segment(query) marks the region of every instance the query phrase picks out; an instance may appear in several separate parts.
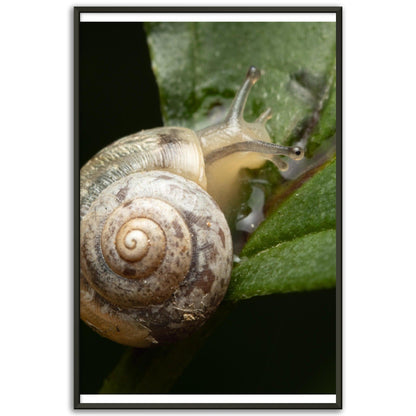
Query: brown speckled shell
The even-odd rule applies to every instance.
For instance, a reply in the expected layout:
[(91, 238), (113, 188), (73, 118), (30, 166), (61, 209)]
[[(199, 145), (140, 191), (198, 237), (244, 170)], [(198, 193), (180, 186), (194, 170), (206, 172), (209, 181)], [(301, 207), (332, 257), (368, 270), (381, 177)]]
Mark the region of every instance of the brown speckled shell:
[[(107, 186), (93, 202), (81, 221), (81, 318), (100, 334), (122, 344), (138, 347), (147, 347), (153, 344), (169, 342), (184, 337), (202, 325), (216, 309), (223, 298), (228, 286), (232, 264), (232, 243), (229, 229), (223, 214), (213, 199), (195, 182), (165, 171), (152, 171), (129, 174)], [(166, 250), (167, 257), (160, 261), (150, 276), (132, 279), (115, 273), (106, 263), (102, 253), (101, 232), (114, 211), (120, 206), (127, 209), (133, 204), (139, 205), (143, 201), (146, 206), (144, 215), (149, 218), (148, 207), (154, 201), (159, 217), (165, 206), (167, 211), (173, 211), (187, 226), (189, 231), (183, 232), (175, 225), (169, 225), (170, 214), (162, 215), (161, 227), (174, 228), (177, 238), (174, 244), (181, 254), (177, 255)], [(166, 267), (171, 261), (175, 267), (182, 261), (178, 256), (189, 256), (189, 262), (184, 261), (186, 272), (181, 276), (168, 272)], [(159, 295), (152, 295), (153, 287)], [(123, 290), (129, 292), (124, 298)]]

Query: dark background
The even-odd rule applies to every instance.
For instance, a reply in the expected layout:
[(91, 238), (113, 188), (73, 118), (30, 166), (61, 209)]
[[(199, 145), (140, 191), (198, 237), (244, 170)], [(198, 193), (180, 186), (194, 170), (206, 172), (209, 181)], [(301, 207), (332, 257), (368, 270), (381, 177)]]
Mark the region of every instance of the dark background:
[[(335, 351), (335, 290), (258, 297), (238, 303), (200, 350), (174, 386), (171, 393), (216, 393), (335, 394)], [(80, 23), (79, 72), (79, 162), (81, 166), (96, 152), (114, 140), (137, 131), (162, 125), (157, 86), (153, 75), (144, 31), (140, 23)], [(80, 329), (80, 394), (97, 393), (106, 377), (116, 365), (126, 348), (100, 337), (81, 322)]]

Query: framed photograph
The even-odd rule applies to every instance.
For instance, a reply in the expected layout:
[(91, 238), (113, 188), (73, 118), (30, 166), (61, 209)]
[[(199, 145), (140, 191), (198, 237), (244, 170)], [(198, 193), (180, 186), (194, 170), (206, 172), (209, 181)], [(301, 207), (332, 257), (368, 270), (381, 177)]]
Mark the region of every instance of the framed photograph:
[(127, 7), (75, 7), (74, 12), (75, 249), (74, 408), (342, 408), (342, 222), (341, 218), (342, 48), (342, 9), (338, 7), (149, 8)]

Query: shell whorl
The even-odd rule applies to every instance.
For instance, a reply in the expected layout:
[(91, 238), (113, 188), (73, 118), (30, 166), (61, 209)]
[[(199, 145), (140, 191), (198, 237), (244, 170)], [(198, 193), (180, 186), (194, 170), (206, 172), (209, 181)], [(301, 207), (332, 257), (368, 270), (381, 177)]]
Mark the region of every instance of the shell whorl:
[[(230, 233), (224, 216), (215, 202), (201, 187), (189, 180), (166, 171), (153, 171), (132, 174), (109, 185), (93, 203), (81, 222), (81, 304), (81, 315), (94, 328), (99, 328), (98, 322), (103, 320), (107, 322), (104, 335), (114, 340), (131, 345), (141, 346), (140, 342), (131, 343), (125, 340), (127, 333), (135, 324), (155, 342), (168, 341), (180, 337), (201, 325), (216, 308), (224, 296), (228, 285), (232, 262), (232, 246)], [(118, 322), (128, 322), (126, 328)], [(90, 299), (89, 305), (82, 300)]]
[(80, 181), (80, 208), (81, 218), (87, 213), (91, 205), (104, 189), (114, 182), (136, 172), (155, 170), (163, 170), (170, 171), (195, 182), (206, 190), (206, 183), (204, 159), (199, 139), (194, 132), (189, 129), (178, 127), (158, 128), (144, 131), (119, 139), (100, 151), (82, 167)]
[[(189, 270), (192, 254), (191, 236), (186, 223), (177, 208), (157, 198), (131, 194), (131, 198), (116, 207), (109, 202), (108, 194), (97, 199), (95, 206), (106, 204), (106, 210), (116, 208), (108, 215), (92, 215), (85, 219), (91, 229), (100, 230), (100, 234), (89, 233), (84, 236), (86, 258), (96, 258), (98, 263), (88, 263), (90, 282), (97, 292), (110, 301), (124, 307), (135, 307), (160, 303), (172, 294)], [(134, 188), (143, 175), (130, 177), (126, 186)], [(101, 251), (95, 256), (92, 252), (100, 245)], [(119, 183), (108, 190), (119, 189)], [(115, 204), (120, 197), (115, 196)]]

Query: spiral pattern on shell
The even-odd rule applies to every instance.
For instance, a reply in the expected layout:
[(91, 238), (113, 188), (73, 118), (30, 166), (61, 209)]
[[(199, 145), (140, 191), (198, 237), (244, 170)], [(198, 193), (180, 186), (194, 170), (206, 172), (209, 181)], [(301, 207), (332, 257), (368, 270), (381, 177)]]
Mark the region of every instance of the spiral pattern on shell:
[(81, 315), (84, 320), (104, 336), (127, 345), (146, 346), (153, 343), (173, 341), (186, 335), (201, 325), (217, 307), (223, 297), (228, 286), (232, 263), (232, 244), (229, 229), (223, 214), (212, 198), (197, 184), (180, 176), (164, 171), (134, 173), (108, 186), (93, 203), (81, 223)]

